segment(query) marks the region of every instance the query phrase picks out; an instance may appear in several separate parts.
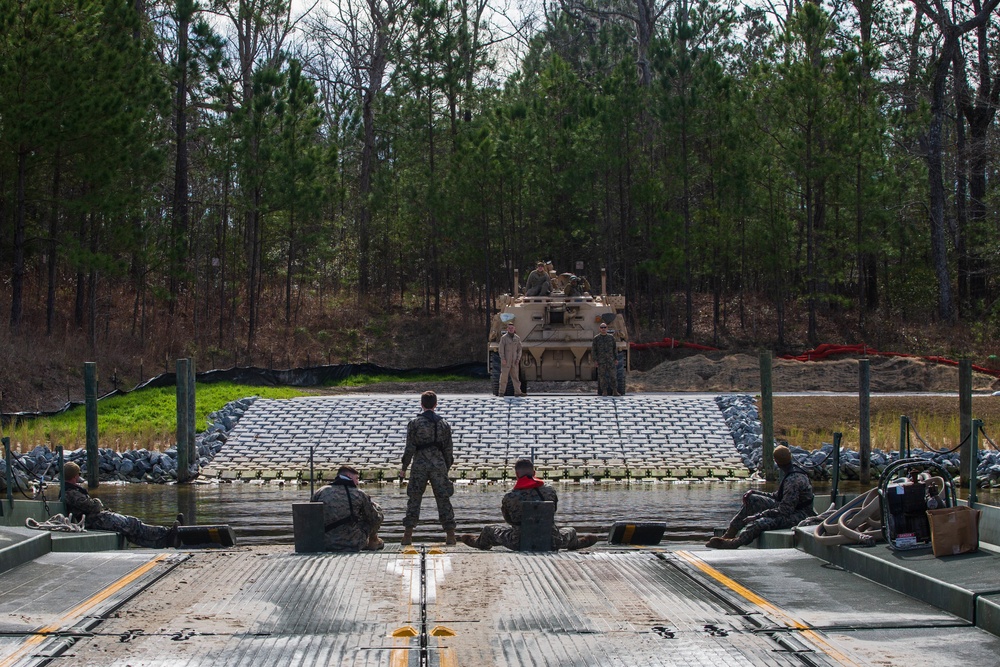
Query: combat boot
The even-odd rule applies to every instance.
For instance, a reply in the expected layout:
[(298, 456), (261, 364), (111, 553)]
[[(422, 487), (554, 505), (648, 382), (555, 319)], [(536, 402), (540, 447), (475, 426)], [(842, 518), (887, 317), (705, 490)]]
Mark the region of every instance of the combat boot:
[(738, 549), (742, 544), (736, 539), (720, 537), (713, 537), (706, 543), (706, 547), (718, 549)]
[(458, 542), (456, 540), (455, 529), (446, 529), (446, 545), (454, 545)]
[(406, 527), (402, 536), (400, 544), (403, 546), (412, 545), (413, 527)]
[(463, 534), (457, 537), (465, 544), (470, 547), (479, 549), (477, 536), (470, 534)]
[(600, 536), (593, 534), (587, 534), (578, 536), (576, 543), (572, 550), (584, 549), (594, 545), (600, 540)]

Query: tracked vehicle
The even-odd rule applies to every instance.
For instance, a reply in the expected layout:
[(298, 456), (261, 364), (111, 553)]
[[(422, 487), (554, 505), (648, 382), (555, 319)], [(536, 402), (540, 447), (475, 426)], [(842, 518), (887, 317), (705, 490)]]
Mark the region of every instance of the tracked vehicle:
[(600, 295), (586, 290), (580, 295), (566, 296), (570, 282), (568, 274), (552, 277), (553, 292), (546, 296), (524, 296), (519, 294), (517, 271), (514, 277), (514, 295), (505, 294), (494, 300), (497, 313), (493, 318), (488, 343), (488, 364), (494, 394), (512, 395), (515, 391), (511, 379), (503, 389), (499, 387), (500, 372), (499, 341), (508, 323), (513, 322), (521, 339), (523, 350), (519, 372), (522, 391), (526, 391), (530, 382), (549, 381), (597, 381), (597, 370), (590, 353), (593, 338), (600, 333), (601, 322), (608, 324), (608, 331), (615, 337), (618, 359), (616, 382), (618, 392), (624, 395), (626, 374), (630, 366), (628, 335), (622, 313), (625, 307), (625, 295), (607, 295), (606, 272), (602, 270)]

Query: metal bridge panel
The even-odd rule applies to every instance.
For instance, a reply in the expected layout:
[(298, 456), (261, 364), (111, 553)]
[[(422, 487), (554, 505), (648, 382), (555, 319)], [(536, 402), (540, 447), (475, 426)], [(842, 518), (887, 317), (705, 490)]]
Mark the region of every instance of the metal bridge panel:
[(437, 586), (437, 603), (428, 610), (434, 624), (445, 625), (457, 633), (440, 644), (453, 650), (460, 664), (517, 666), (538, 665), (801, 665), (801, 660), (783, 653), (781, 647), (767, 637), (750, 633), (751, 626), (682, 572), (647, 552), (616, 552), (540, 554), (495, 553), (451, 554), (451, 576)]
[[(146, 594), (123, 608), (121, 615), (102, 624), (99, 635), (85, 639), (59, 659), (59, 665), (133, 665), (183, 667), (253, 665), (257, 667), (286, 666), (360, 665), (371, 666), (406, 665), (411, 638), (392, 638), (393, 631), (418, 622), (419, 607), (413, 597), (412, 580), (420, 565), (411, 555), (384, 553), (295, 555), (231, 550), (193, 559), (166, 581), (158, 583)], [(128, 651), (117, 645), (127, 635)]]

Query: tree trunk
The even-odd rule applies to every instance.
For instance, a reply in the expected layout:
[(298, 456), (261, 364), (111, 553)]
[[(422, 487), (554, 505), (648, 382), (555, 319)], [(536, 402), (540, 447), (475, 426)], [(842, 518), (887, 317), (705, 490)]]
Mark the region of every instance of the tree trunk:
[(59, 207), (61, 164), (61, 150), (57, 144), (54, 160), (54, 164), (52, 188), (52, 197), (47, 244), (47, 285), (46, 308), (46, 335), (51, 336), (53, 332), (55, 312), (56, 282), (57, 274), (56, 266), (57, 260), (59, 225)]
[(18, 330), (22, 321), (24, 276), (25, 272), (26, 196), (27, 165), (29, 150), (26, 146), (22, 145), (17, 152), (17, 163), (15, 205), (15, 220), (12, 253), (11, 307), (10, 316), (10, 328), (13, 332)]
[(953, 322), (954, 311), (947, 254), (945, 208), (945, 191), (943, 181), (942, 131), (945, 101), (945, 86), (949, 69), (957, 46), (957, 35), (947, 35), (939, 59), (935, 66), (931, 103), (931, 119), (927, 131), (920, 139), (928, 170), (928, 181), (930, 208), (930, 227), (932, 262), (938, 286), (938, 316), (941, 321)]
[(187, 111), (188, 29), (192, 11), (190, 4), (185, 0), (179, 0), (177, 6), (178, 21), (177, 30), (178, 43), (177, 64), (177, 77), (175, 99), (175, 137), (176, 147), (171, 238), (170, 271), (169, 283), (170, 297), (168, 304), (169, 313), (173, 315), (182, 276), (185, 266), (186, 247), (189, 223), (188, 186)]

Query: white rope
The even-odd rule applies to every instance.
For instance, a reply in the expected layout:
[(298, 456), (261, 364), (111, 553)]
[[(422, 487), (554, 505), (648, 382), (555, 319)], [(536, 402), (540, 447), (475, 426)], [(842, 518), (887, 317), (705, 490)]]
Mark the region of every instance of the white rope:
[(39, 530), (47, 530), (57, 532), (86, 532), (85, 524), (85, 517), (81, 517), (80, 521), (76, 522), (70, 517), (60, 514), (56, 514), (46, 521), (40, 522), (32, 518), (27, 518), (25, 522), (26, 527)]

